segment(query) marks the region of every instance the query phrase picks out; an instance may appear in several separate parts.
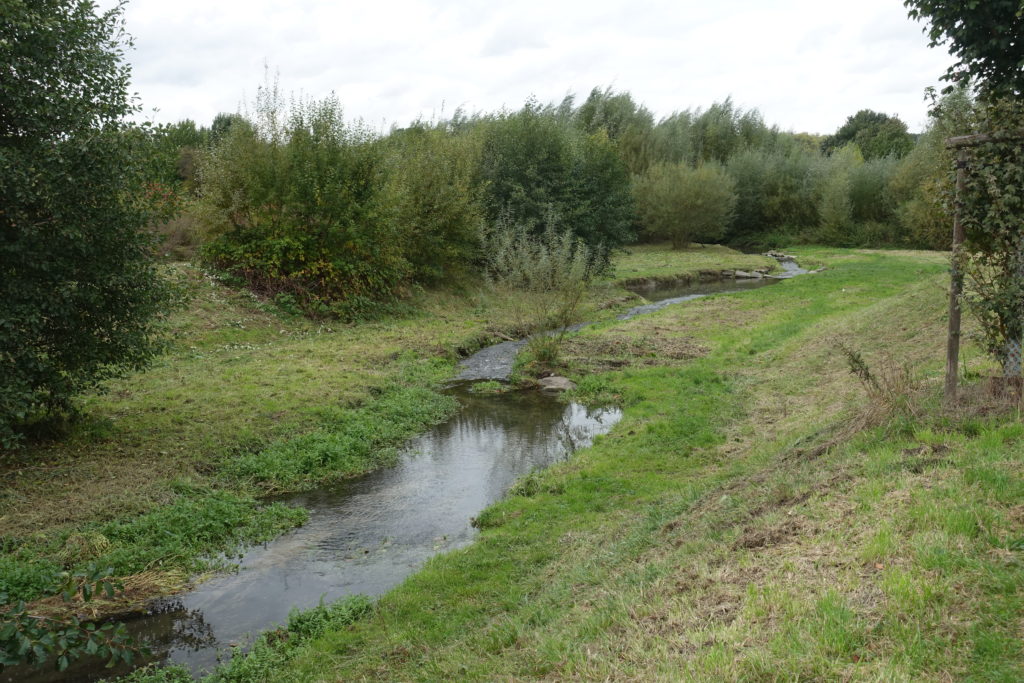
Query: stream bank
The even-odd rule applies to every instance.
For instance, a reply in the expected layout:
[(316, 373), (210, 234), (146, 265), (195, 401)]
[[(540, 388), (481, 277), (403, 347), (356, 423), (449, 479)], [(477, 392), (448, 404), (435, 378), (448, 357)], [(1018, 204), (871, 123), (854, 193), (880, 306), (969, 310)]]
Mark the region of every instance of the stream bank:
[[(483, 397), (458, 388), (453, 390), (463, 407), (457, 417), (412, 442), (397, 467), (379, 471), (315, 493), (279, 499), (311, 509), (311, 523), (243, 555), (236, 574), (215, 578), (195, 590), (153, 605), (150, 615), (129, 622), (130, 630), (154, 649), (154, 662), (185, 664), (196, 674), (215, 665), (218, 651), (285, 620), (289, 609), (353, 594), (379, 595), (398, 584), (434, 553), (467, 545), (475, 535), (470, 523), (476, 513), (502, 498), (515, 479), (564, 459), (577, 447), (588, 445), (596, 435), (606, 432), (622, 415), (616, 410), (589, 411), (578, 405), (563, 406), (546, 396), (513, 392)], [(710, 294), (772, 284), (769, 278), (693, 286), (688, 291), (646, 292), (647, 298), (661, 300), (625, 313), (623, 319)], [(465, 361), (462, 368), (482, 368), (474, 379), (507, 379), (523, 341), (491, 346)], [(110, 670), (91, 672), (84, 667), (72, 674), (82, 681), (111, 674)], [(67, 680), (43, 675), (7, 679), (31, 681)]]

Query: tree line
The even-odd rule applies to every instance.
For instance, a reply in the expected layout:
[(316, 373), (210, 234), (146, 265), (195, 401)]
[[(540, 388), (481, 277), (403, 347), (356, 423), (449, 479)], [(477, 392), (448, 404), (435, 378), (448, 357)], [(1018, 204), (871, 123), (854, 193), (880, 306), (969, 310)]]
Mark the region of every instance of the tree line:
[(135, 125), (130, 119), (140, 108), (129, 96), (122, 5), (100, 14), (89, 0), (57, 0), (42, 5), (14, 0), (0, 29), (0, 162), (0, 219), (5, 235), (0, 244), (0, 354), (5, 366), (0, 391), (0, 446), (20, 439), (13, 427), (35, 415), (66, 410), (72, 397), (127, 369), (142, 367), (159, 349), (157, 323), (174, 299), (153, 259), (154, 245), (140, 226), (150, 225), (167, 249), (180, 248), (286, 308), (311, 315), (355, 319), (378, 315), (415, 288), (471, 281), (488, 268), (482, 235), (500, 228), (540, 236), (562, 230), (587, 247), (591, 269), (600, 270), (614, 250), (638, 241), (723, 242), (752, 250), (804, 241), (849, 246), (946, 247), (946, 220), (941, 191), (950, 167), (942, 138), (961, 130), (972, 106), (963, 89), (945, 95), (928, 130), (916, 137), (895, 117), (863, 109), (829, 137), (783, 131), (728, 99), (704, 109), (686, 109), (658, 118), (626, 92), (595, 88), (581, 103), (570, 97), (556, 103), (527, 102), (518, 109), (417, 122), (382, 133), (345, 119), (337, 99), (289, 99), (270, 81), (246, 112), (219, 115), (209, 124)]
[(456, 281), (480, 271), (481, 226), (522, 226), (538, 235), (554, 223), (589, 247), (599, 268), (613, 250), (638, 241), (669, 241), (679, 248), (693, 242), (722, 242), (750, 250), (807, 242), (840, 246), (946, 248), (947, 219), (941, 196), (950, 162), (942, 140), (965, 126), (972, 104), (965, 90), (946, 95), (926, 131), (913, 136), (899, 118), (865, 109), (852, 115), (832, 136), (791, 133), (767, 124), (757, 110), (743, 110), (728, 99), (704, 109), (677, 111), (659, 120), (628, 93), (596, 88), (580, 104), (571, 96), (558, 103), (526, 102), (520, 109), (468, 115), (459, 111), (448, 119), (418, 122), (380, 134), (346, 118), (336, 98), (285, 99), (276, 82), (266, 82), (245, 114), (220, 115), (206, 128), (188, 120), (158, 128), (150, 138), (152, 191), (169, 202), (176, 216), (163, 227), (174, 247), (183, 247), (260, 292), (311, 314), (361, 318), (413, 287)]

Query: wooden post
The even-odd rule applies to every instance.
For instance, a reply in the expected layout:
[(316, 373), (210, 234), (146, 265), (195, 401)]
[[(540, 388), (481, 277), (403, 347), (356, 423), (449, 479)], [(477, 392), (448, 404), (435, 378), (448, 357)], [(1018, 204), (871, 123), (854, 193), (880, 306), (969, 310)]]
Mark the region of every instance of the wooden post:
[(947, 346), (947, 359), (945, 383), (945, 400), (950, 403), (956, 399), (958, 378), (958, 370), (961, 329), (961, 299), (964, 277), (960, 265), (962, 245), (964, 240), (964, 232), (962, 221), (961, 198), (964, 188), (968, 148), (992, 141), (1024, 139), (1024, 129), (1007, 133), (977, 134), (946, 138), (947, 147), (958, 150), (956, 166), (956, 190), (951, 261), (951, 279), (949, 313), (949, 328)]
[(963, 147), (959, 147), (956, 168), (956, 194), (954, 206), (953, 236), (951, 258), (951, 280), (949, 306), (949, 321), (945, 386), (945, 399), (948, 404), (955, 401), (957, 393), (959, 353), (961, 329), (961, 298), (963, 287), (963, 273), (960, 266), (960, 261), (964, 232), (961, 216), (961, 194), (963, 190), (965, 171), (967, 160), (967, 150)]

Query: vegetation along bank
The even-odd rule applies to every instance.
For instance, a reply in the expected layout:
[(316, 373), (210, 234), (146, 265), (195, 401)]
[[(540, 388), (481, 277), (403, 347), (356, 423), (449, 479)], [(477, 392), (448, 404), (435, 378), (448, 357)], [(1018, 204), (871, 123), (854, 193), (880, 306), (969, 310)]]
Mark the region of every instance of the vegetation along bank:
[[(625, 322), (609, 320), (567, 339), (559, 370), (579, 381), (576, 400), (621, 403), (625, 416), (612, 433), (568, 462), (537, 475), (479, 518), (481, 534), (475, 545), (433, 558), (422, 571), (354, 617), (287, 645), (267, 640), (214, 676), (214, 680), (458, 679), (533, 678), (744, 680), (781, 674), (810, 678), (937, 680), (948, 678), (1016, 679), (1022, 663), (1017, 630), (1020, 579), (1021, 428), (1011, 399), (991, 393), (987, 381), (968, 381), (963, 404), (949, 411), (940, 407), (945, 265), (942, 256), (926, 252), (804, 249), (797, 255), (827, 270), (777, 286), (693, 301)], [(978, 349), (967, 349), (967, 378), (993, 370)], [(689, 353), (651, 357), (647, 350), (671, 345)]]

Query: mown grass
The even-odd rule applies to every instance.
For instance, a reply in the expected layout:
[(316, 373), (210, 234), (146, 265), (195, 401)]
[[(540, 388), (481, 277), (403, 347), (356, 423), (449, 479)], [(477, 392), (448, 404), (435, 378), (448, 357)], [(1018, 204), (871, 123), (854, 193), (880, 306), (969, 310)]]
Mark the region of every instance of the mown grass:
[[(1016, 414), (943, 411), (937, 402), (943, 347), (944, 263), (940, 254), (804, 250), (830, 267), (822, 274), (736, 295), (699, 300), (646, 317), (585, 330), (582, 337), (675, 337), (707, 348), (706, 355), (670, 367), (627, 362), (617, 370), (580, 378), (580, 394), (615, 398), (625, 406), (625, 417), (612, 433), (565, 465), (534, 475), (536, 482), (481, 515), (483, 531), (474, 546), (442, 555), (378, 602), (372, 616), (321, 638), (270, 680), (501, 680), (578, 678), (588, 680), (1019, 680), (1024, 675), (1020, 639), (1024, 537), (1022, 429)], [(872, 408), (835, 344), (836, 337), (860, 351), (870, 367), (907, 366), (913, 379), (915, 411), (898, 404)], [(968, 366), (985, 370), (977, 350), (967, 350)]]
[(698, 276), (701, 271), (743, 270), (752, 271), (761, 268), (777, 270), (778, 266), (774, 259), (757, 254), (744, 254), (720, 245), (704, 245), (692, 244), (687, 249), (672, 250), (668, 244), (632, 245), (615, 258), (612, 278), (619, 281), (643, 279), (666, 280)]
[[(150, 370), (113, 383), (107, 393), (84, 398), (82, 421), (65, 433), (20, 452), (3, 454), (0, 470), (4, 485), (0, 501), (0, 534), (6, 551), (0, 567), (0, 589), (30, 599), (45, 591), (55, 572), (95, 561), (113, 567), (118, 576), (159, 567), (182, 578), (204, 566), (201, 557), (213, 557), (243, 543), (264, 540), (305, 519), (303, 512), (259, 504), (258, 497), (269, 492), (301, 489), (387, 464), (405, 440), (447, 416), (456, 406), (437, 390), (451, 374), (457, 349), (485, 337), (485, 318), (474, 315), (474, 304), (465, 298), (441, 293), (425, 297), (423, 313), (386, 322), (336, 327), (291, 316), (248, 295), (229, 289), (197, 270), (181, 266), (191, 290), (190, 307), (169, 320), (173, 349)], [(125, 524), (150, 519), (161, 525), (178, 509), (189, 514), (157, 545), (143, 535), (111, 533)], [(68, 550), (84, 537), (105, 549), (82, 556)], [(226, 525), (217, 533), (201, 527), (208, 520)]]
[[(28, 600), (46, 592), (57, 572), (95, 562), (112, 567), (119, 576), (144, 571), (148, 580), (135, 582), (164, 592), (180, 586), (189, 573), (217, 564), (219, 554), (268, 537), (305, 519), (301, 513), (259, 503), (266, 493), (305, 489), (392, 463), (402, 442), (453, 412), (456, 402), (439, 392), (459, 356), (516, 332), (509, 306), (479, 288), (418, 293), (390, 317), (355, 325), (306, 320), (224, 284), (195, 267), (179, 264), (170, 268), (189, 293), (189, 305), (166, 321), (172, 347), (150, 370), (110, 383), (107, 392), (83, 397), (81, 421), (52, 427), (24, 451), (0, 453), (0, 590)], [(608, 284), (597, 285), (582, 310), (589, 319), (610, 318), (627, 294)], [(174, 530), (157, 542), (145, 534), (123, 531), (149, 522), (174, 526)], [(163, 579), (149, 580), (152, 572), (164, 572)]]

